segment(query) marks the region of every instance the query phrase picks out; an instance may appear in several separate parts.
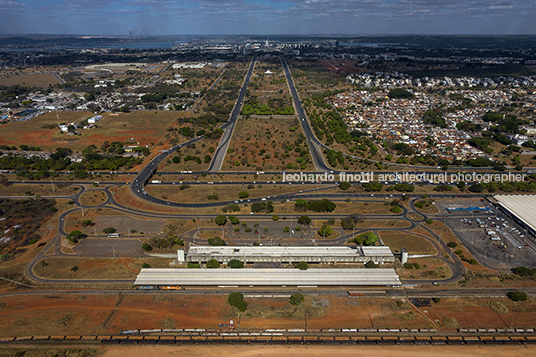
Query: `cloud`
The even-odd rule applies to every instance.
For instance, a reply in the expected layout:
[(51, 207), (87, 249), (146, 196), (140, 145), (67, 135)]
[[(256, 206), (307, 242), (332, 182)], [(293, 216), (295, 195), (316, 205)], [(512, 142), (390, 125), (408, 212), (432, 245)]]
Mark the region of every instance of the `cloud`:
[(86, 28), (101, 33), (108, 30), (115, 34), (127, 34), (130, 29), (133, 33), (146, 34), (214, 34), (225, 33), (244, 34), (287, 33), (306, 34), (311, 33), (322, 34), (413, 33), (417, 34), (438, 33), (451, 34), (470, 33), (536, 33), (534, 23), (530, 20), (536, 17), (536, 2), (532, 0), (61, 0), (19, 0), (0, 0), (0, 11), (16, 14), (21, 21), (30, 23), (34, 32), (47, 31), (54, 23), (62, 25), (62, 31), (77, 33)]

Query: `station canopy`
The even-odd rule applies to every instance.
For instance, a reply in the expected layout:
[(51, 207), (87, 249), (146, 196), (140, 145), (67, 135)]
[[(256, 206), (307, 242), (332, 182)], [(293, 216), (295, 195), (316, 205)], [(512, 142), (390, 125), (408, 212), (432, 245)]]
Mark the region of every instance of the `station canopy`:
[(221, 269), (184, 269), (162, 268), (145, 268), (140, 271), (134, 284), (140, 286), (283, 286), (394, 286), (400, 286), (401, 282), (394, 269), (390, 268), (373, 269), (359, 268), (310, 269), (302, 270), (289, 268), (285, 269), (257, 269), (253, 268), (233, 269), (229, 268)]

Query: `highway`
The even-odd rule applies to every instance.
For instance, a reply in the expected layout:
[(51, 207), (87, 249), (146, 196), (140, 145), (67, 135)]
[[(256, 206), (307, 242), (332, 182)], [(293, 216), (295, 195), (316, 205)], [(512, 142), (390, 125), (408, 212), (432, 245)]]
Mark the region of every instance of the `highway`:
[(300, 100), (287, 64), (283, 56), (281, 54), (280, 59), (284, 69), (288, 86), (293, 98), (294, 107), (299, 118), (310, 152), (315, 168), (319, 171), (330, 171), (331, 169), (326, 165), (324, 157), (317, 145), (320, 143), (313, 133)]
[(243, 104), (245, 93), (253, 71), (257, 56), (254, 56), (252, 60), (246, 76), (245, 78), (234, 107), (229, 119), (221, 128), (224, 129), (224, 132), (208, 169), (207, 172), (220, 172), (230, 142), (234, 131), (235, 126)]

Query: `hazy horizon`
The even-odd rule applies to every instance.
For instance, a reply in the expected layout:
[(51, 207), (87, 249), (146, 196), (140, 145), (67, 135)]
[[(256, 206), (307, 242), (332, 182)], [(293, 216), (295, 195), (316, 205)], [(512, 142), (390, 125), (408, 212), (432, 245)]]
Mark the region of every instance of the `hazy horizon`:
[(96, 36), (140, 36), (263, 35), (350, 36), (419, 35), (536, 35), (536, 3), (523, 0), (445, 0), (440, 2), (433, 0), (250, 0), (69, 0), (62, 1), (45, 0), (0, 0), (0, 35), (63, 35)]

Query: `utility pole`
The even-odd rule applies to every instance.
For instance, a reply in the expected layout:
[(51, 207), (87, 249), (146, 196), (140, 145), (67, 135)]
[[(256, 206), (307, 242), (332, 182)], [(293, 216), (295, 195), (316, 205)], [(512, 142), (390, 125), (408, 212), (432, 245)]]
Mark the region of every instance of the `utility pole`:
[(94, 230), (95, 238), (97, 238), (96, 227), (94, 227)]
[(83, 219), (84, 216), (83, 205), (81, 203), (81, 213)]
[(51, 177), (51, 185), (53, 193), (55, 193), (54, 185)]
[(115, 249), (112, 245), (113, 253), (113, 257), (115, 260)]

